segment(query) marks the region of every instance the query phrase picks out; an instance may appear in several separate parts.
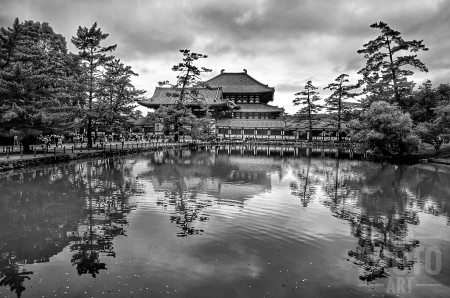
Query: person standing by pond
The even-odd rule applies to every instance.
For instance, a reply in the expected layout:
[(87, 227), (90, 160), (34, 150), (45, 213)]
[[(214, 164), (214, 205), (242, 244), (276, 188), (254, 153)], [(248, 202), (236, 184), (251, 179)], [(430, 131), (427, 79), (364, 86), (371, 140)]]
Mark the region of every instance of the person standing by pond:
[(59, 137), (58, 135), (56, 147), (58, 148), (60, 146), (62, 149), (63, 145), (63, 136), (60, 135)]

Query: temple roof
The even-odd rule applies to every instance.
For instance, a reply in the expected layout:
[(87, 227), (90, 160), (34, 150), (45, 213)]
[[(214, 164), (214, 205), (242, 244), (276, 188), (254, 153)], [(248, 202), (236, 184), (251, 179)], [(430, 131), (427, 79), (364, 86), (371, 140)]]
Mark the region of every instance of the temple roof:
[(249, 75), (245, 72), (233, 73), (227, 73), (223, 72), (207, 81), (204, 83), (212, 87), (222, 87), (222, 91), (225, 93), (257, 93), (274, 92), (274, 88), (267, 85), (261, 83)]
[[(171, 105), (175, 104), (178, 99), (181, 92), (181, 88), (170, 88), (156, 87), (155, 91), (152, 97), (148, 99), (138, 102), (142, 105), (151, 108), (157, 108), (161, 105)], [(186, 88), (187, 92), (198, 91), (198, 98), (202, 99), (204, 103), (211, 106), (218, 105), (225, 105), (227, 101), (223, 100), (222, 91), (220, 88), (205, 89), (207, 88)], [(186, 101), (186, 105), (190, 106), (196, 106), (201, 104), (188, 99)]]
[(278, 107), (265, 104), (238, 104), (240, 108), (239, 110), (235, 111), (236, 112), (253, 112), (262, 113), (279, 112), (283, 112), (284, 109)]
[(272, 128), (283, 129), (285, 126), (284, 121), (280, 120), (264, 119), (220, 119), (217, 123), (218, 128), (219, 127), (223, 127), (242, 128), (250, 128), (248, 129), (257, 128)]
[(137, 119), (134, 123), (135, 126), (141, 126), (150, 125), (154, 123), (155, 121), (153, 120), (149, 120), (151, 119), (147, 117), (144, 117)]

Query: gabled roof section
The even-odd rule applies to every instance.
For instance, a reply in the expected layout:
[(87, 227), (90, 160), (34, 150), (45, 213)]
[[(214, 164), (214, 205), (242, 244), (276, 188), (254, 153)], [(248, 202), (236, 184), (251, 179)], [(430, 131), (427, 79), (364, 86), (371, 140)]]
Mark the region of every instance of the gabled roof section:
[(237, 105), (241, 108), (233, 112), (239, 112), (246, 113), (250, 112), (259, 113), (272, 113), (276, 112), (281, 113), (285, 109), (265, 104), (239, 104)]
[(145, 117), (144, 117), (137, 119), (134, 123), (135, 126), (142, 126), (151, 125), (156, 122), (155, 121), (150, 119), (151, 118)]
[(267, 85), (261, 83), (249, 75), (248, 75), (246, 71), (237, 73), (233, 72), (227, 73), (222, 71), (221, 74), (217, 75), (204, 83), (212, 87), (222, 87), (222, 91), (225, 93), (257, 93), (274, 92), (274, 88)]
[[(157, 108), (161, 105), (171, 105), (175, 104), (179, 97), (181, 93), (181, 88), (170, 88), (156, 87), (155, 91), (152, 97), (148, 99), (139, 102), (139, 104), (150, 108)], [(186, 92), (198, 92), (199, 101), (211, 106), (224, 105), (227, 103), (223, 98), (223, 94), (221, 88), (185, 88)], [(197, 106), (201, 104), (199, 102), (195, 102), (189, 99), (186, 99), (186, 105), (191, 106)]]

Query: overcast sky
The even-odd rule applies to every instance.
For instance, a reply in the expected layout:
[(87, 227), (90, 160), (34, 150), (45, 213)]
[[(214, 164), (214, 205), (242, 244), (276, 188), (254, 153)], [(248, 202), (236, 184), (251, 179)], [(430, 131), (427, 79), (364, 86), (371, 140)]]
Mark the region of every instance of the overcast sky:
[(0, 26), (11, 26), (14, 19), (48, 22), (55, 31), (65, 36), (70, 51), (77, 52), (70, 40), (76, 33), (78, 26), (89, 27), (96, 21), (103, 32), (110, 34), (104, 45), (118, 44), (115, 56), (134, 69), (140, 75), (132, 81), (136, 87), (147, 90), (146, 96), (151, 97), (158, 82), (164, 80), (174, 81), (175, 75), (171, 70), (172, 66), (182, 60), (178, 49), (187, 49), (208, 55), (208, 59), (200, 60), (198, 65), (210, 68), (214, 71), (204, 76), (205, 80), (217, 75), (222, 68), (233, 73), (247, 69), (250, 75), (261, 82), (275, 88), (275, 99), (273, 104), (285, 107), (288, 113), (294, 113), (298, 108), (291, 105), (295, 93), (302, 90), (307, 80), (312, 80), (323, 96), (330, 94), (322, 89), (340, 74), (345, 73), (350, 75), (351, 82), (355, 82), (359, 77), (357, 73), (365, 64), (364, 57), (356, 53), (366, 42), (379, 36), (379, 30), (370, 28), (371, 24), (381, 21), (386, 22), (391, 28), (401, 32), (405, 40), (423, 40), (429, 51), (419, 53), (419, 58), (430, 68), (428, 73), (415, 72), (413, 80), (420, 85), (426, 78), (432, 80), (434, 86), (450, 82), (450, 0), (444, 0), (289, 0), (224, 0), (220, 1), (206, 0), (144, 0), (140, 1), (124, 0), (76, 0), (71, 1), (55, 0), (0, 0)]

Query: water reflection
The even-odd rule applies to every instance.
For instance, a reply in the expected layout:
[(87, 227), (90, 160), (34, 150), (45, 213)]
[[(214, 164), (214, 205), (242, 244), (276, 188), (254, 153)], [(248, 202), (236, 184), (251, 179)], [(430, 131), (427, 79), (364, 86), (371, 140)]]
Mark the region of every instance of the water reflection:
[(320, 180), (315, 174), (317, 171), (312, 170), (311, 159), (309, 156), (306, 160), (306, 166), (304, 163), (296, 162), (293, 167), (293, 173), (295, 176), (297, 181), (292, 181), (290, 184), (291, 194), (299, 197), (303, 207), (307, 207), (309, 203), (313, 201), (315, 197), (317, 185), (318, 185)]
[[(289, 277), (296, 281), (317, 280), (316, 287), (325, 279), (337, 279), (345, 285), (347, 276), (336, 274), (333, 270), (340, 255), (336, 253), (344, 245), (343, 262), (359, 269), (354, 279), (372, 283), (381, 282), (396, 272), (409, 272), (418, 267), (415, 253), (429, 243), (416, 237), (417, 228), (425, 226), (440, 227), (437, 223), (429, 224), (424, 215), (444, 220), (449, 225), (450, 171), (429, 165), (407, 166), (384, 165), (362, 161), (336, 151), (307, 148), (274, 148), (247, 146), (162, 151), (123, 159), (110, 159), (47, 167), (0, 179), (1, 194), (0, 199), (0, 283), (19, 297), (26, 288), (34, 290), (39, 286), (33, 278), (31, 264), (52, 262), (52, 256), (65, 255), (65, 262), (82, 281), (97, 279), (87, 286), (112, 287), (118, 282), (105, 273), (123, 271), (147, 276), (144, 282), (149, 283), (155, 278), (155, 284), (175, 280), (189, 291), (195, 292), (190, 283), (196, 283), (197, 287), (214, 284), (217, 290), (224, 275), (229, 282), (259, 282), (260, 287), (274, 288), (273, 279), (284, 285)], [(136, 273), (125, 265), (116, 265), (129, 257), (135, 259)], [(175, 278), (192, 270), (197, 274), (193, 277)], [(135, 194), (142, 194), (142, 204), (134, 205)], [(282, 271), (287, 273), (283, 280), (277, 279)], [(441, 279), (449, 277), (445, 270)], [(340, 221), (341, 227), (331, 226)], [(339, 238), (347, 239), (337, 244)], [(258, 296), (247, 291), (248, 296)], [(129, 279), (120, 284), (131, 283)]]
[(74, 252), (71, 261), (79, 274), (91, 274), (94, 278), (99, 271), (105, 268), (105, 264), (100, 261), (100, 254), (115, 257), (111, 240), (116, 236), (125, 235), (126, 215), (132, 208), (128, 201), (131, 194), (139, 191), (139, 185), (131, 174), (132, 165), (121, 160), (110, 159), (43, 168), (0, 179), (0, 188), (2, 192), (0, 203), (0, 247), (1, 259), (0, 276), (3, 277), (0, 284), (8, 287), (19, 295), (25, 290), (24, 281), (33, 273), (22, 269), (28, 264), (49, 262), (51, 257), (59, 253), (67, 246)]
[(16, 293), (17, 297), (21, 297), (21, 295), (25, 288), (23, 284), (26, 279), (30, 280), (30, 277), (27, 275), (31, 275), (34, 273), (31, 271), (26, 271), (25, 269), (21, 269), (21, 267), (15, 260), (16, 258), (12, 251), (8, 253), (2, 253), (2, 259), (0, 263), (0, 286), (5, 286), (10, 288), (10, 290)]
[[(420, 225), (419, 212), (427, 212), (425, 201), (436, 200), (427, 195), (423, 196), (413, 196), (414, 187), (419, 193), (423, 193), (419, 176), (423, 177), (428, 181), (427, 175), (414, 168), (409, 168), (405, 166), (381, 165), (370, 163), (356, 163), (346, 162), (341, 166), (339, 160), (334, 160), (323, 166), (321, 171), (324, 178), (323, 188), (327, 198), (323, 202), (332, 212), (334, 216), (349, 221), (352, 235), (358, 239), (356, 247), (348, 251), (348, 255), (353, 263), (360, 267), (360, 279), (371, 282), (378, 278), (389, 276), (394, 267), (400, 272), (404, 270), (411, 270), (416, 262), (414, 252), (420, 243), (409, 231), (409, 227)], [(432, 204), (435, 209), (441, 209), (436, 214), (442, 213), (444, 205), (440, 206)]]
[[(143, 173), (139, 176), (151, 179), (155, 192), (159, 194), (157, 205), (165, 209), (173, 207), (173, 212), (170, 216), (170, 221), (179, 227), (178, 237), (184, 237), (194, 235), (200, 235), (205, 231), (194, 227), (196, 222), (206, 223), (211, 216), (204, 210), (214, 205), (224, 205), (244, 208), (246, 200), (260, 194), (271, 192), (271, 173), (277, 173), (281, 175), (287, 171), (277, 159), (261, 158), (253, 155), (236, 157), (222, 153), (230, 151), (225, 148), (216, 147), (198, 148), (194, 151), (182, 149), (165, 152), (158, 152), (151, 157), (151, 171)], [(246, 146), (238, 152), (255, 152), (255, 148)]]

